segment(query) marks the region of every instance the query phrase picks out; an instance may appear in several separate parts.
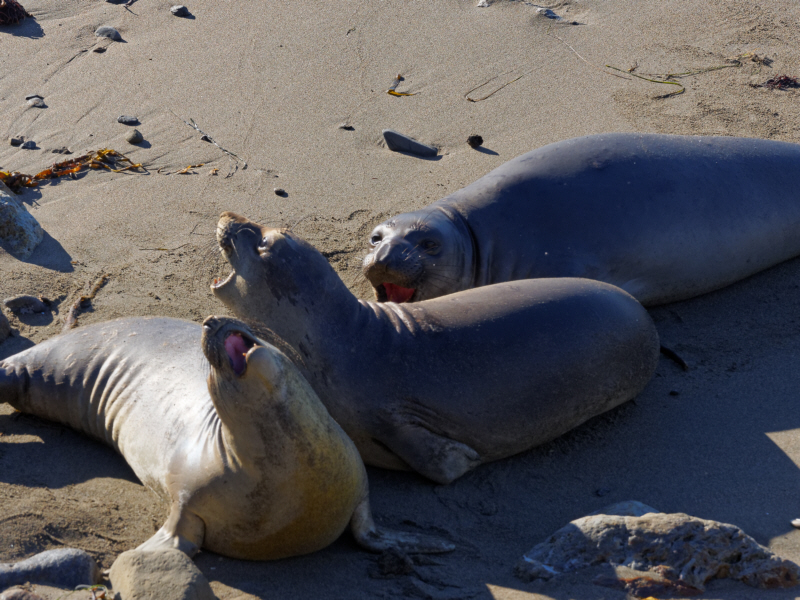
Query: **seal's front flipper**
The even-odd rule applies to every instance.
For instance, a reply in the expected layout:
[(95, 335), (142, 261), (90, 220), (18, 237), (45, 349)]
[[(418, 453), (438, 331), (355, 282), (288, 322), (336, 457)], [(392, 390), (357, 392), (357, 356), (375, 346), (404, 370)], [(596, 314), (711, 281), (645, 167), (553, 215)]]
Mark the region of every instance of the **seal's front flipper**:
[(417, 425), (398, 425), (392, 438), (381, 440), (413, 469), (422, 475), (440, 484), (450, 483), (482, 463), (480, 456), (477, 451), (465, 444), (434, 433), (424, 427)]
[(351, 529), (358, 544), (368, 550), (374, 552), (382, 552), (390, 549), (394, 549), (409, 553), (443, 553), (453, 551), (456, 547), (450, 543), (435, 537), (388, 530), (378, 528), (373, 519), (369, 502), (368, 494), (357, 507), (351, 520)]
[(135, 549), (141, 551), (152, 551), (170, 549), (177, 549), (192, 557), (197, 553), (203, 542), (205, 526), (201, 518), (175, 503), (171, 508), (169, 516), (165, 524), (149, 539)]

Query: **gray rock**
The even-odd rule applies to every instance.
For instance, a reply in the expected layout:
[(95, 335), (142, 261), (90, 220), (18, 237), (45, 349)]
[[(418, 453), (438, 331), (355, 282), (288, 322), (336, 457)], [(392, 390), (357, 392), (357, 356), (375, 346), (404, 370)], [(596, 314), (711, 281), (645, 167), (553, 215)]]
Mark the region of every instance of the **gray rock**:
[(133, 116), (122, 115), (118, 117), (117, 121), (122, 124), (129, 125), (139, 125), (139, 120), (137, 117)]
[(36, 144), (33, 140), (30, 140), (23, 142), (20, 147), (23, 149), (36, 149)]
[(17, 587), (4, 591), (0, 596), (0, 600), (45, 600), (39, 595), (21, 588), (15, 588)]
[(0, 242), (6, 244), (11, 253), (22, 259), (28, 258), (35, 248), (43, 238), (44, 232), (36, 219), (15, 199), (13, 193), (0, 181)]
[(67, 147), (59, 147), (61, 148), (56, 148), (51, 150), (52, 153), (59, 154), (66, 154), (68, 155), (74, 153)]
[(114, 590), (123, 600), (144, 600), (154, 598), (174, 600), (216, 600), (207, 580), (187, 555), (180, 551), (171, 549), (151, 552), (132, 550), (122, 553), (111, 566), (109, 577)]
[(20, 146), (24, 142), (24, 138), (21, 136), (15, 136), (17, 137), (13, 137), (9, 138), (9, 144), (12, 146)]
[[(652, 571), (659, 577), (673, 583), (676, 588), (688, 586), (702, 591), (707, 581), (716, 578), (731, 578), (759, 588), (791, 587), (800, 583), (800, 566), (779, 558), (734, 525), (701, 519), (680, 513), (668, 514), (651, 512), (640, 516), (625, 516), (598, 514), (575, 520), (526, 553), (516, 567), (516, 575), (525, 581), (550, 579), (563, 573), (605, 563), (641, 571)], [(641, 504), (637, 503), (628, 508), (641, 513)]]
[(385, 129), (382, 133), (389, 149), (398, 152), (405, 152), (416, 155), (425, 157), (430, 156), (436, 156), (438, 152), (437, 148), (426, 145), (410, 137), (390, 129)]
[(176, 5), (171, 7), (171, 11), (173, 15), (180, 17), (186, 17), (190, 15), (189, 11), (186, 6), (182, 5)]
[(126, 137), (127, 141), (132, 144), (136, 144), (141, 143), (144, 139), (141, 133), (136, 129), (131, 130)]
[(44, 108), (46, 107), (44, 100), (40, 97), (38, 96), (34, 96), (27, 100), (28, 105), (35, 107)]
[[(9, 322), (6, 316), (0, 310), (0, 343), (1, 343), (11, 336), (11, 327)], [(3, 598), (0, 595), (0, 600)]]
[(79, 585), (91, 585), (100, 581), (100, 572), (94, 559), (85, 551), (72, 548), (49, 550), (17, 563), (0, 563), (0, 590), (28, 582), (36, 584), (46, 584), (59, 587), (73, 588)]
[(100, 26), (95, 32), (96, 37), (105, 37), (115, 41), (122, 41), (122, 38), (120, 34), (115, 28), (108, 26)]
[(42, 300), (34, 296), (28, 295), (18, 295), (20, 296), (11, 297), (4, 300), (3, 303), (9, 309), (16, 313), (23, 314), (29, 314), (47, 312), (48, 308)]

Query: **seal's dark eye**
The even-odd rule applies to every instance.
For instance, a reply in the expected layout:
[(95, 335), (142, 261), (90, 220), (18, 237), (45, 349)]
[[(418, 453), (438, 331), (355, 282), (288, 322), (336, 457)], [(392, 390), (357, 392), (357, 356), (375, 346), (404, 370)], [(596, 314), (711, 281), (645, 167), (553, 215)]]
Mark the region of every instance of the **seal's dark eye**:
[(431, 240), (426, 240), (422, 242), (421, 243), (420, 245), (423, 249), (428, 250), (432, 250), (438, 247), (438, 245), (435, 241)]
[(265, 237), (261, 239), (259, 243), (259, 247), (262, 248), (267, 246), (268, 241), (266, 237)]
[(373, 245), (377, 245), (381, 240), (382, 239), (380, 234), (376, 234), (371, 237), (370, 242)]

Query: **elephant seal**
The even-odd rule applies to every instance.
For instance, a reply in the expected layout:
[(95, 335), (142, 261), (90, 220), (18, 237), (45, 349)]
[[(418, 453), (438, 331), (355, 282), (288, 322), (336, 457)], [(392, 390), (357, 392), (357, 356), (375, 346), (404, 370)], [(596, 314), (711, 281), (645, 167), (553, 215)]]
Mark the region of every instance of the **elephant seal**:
[(448, 483), (482, 463), (510, 456), (552, 439), (596, 415), (636, 396), (651, 378), (659, 357), (658, 333), (645, 309), (628, 294), (605, 283), (581, 279), (526, 280), (489, 286), (415, 304), (361, 302), (353, 296), (321, 253), (289, 231), (263, 227), (233, 213), (223, 213), (216, 229), (220, 248), (234, 270), (225, 280), (212, 283), (212, 293), (239, 317), (260, 321), (293, 347), (303, 358), (306, 377), (332, 415), (354, 441), (366, 463), (387, 468), (412, 469), (437, 482)]
[(583, 277), (607, 282), (624, 289), (646, 306), (678, 301), (718, 289), (800, 254), (800, 193), (796, 184), (800, 165), (800, 145), (760, 139), (615, 133), (581, 137), (547, 145), (511, 160), (466, 187), (420, 210), (395, 216), (376, 227), (370, 237), (371, 250), (362, 267), (379, 301), (416, 301), (499, 282), (544, 277)]
[(359, 545), (378, 552), (396, 546), (410, 551), (433, 552), (452, 550), (452, 545), (431, 538), (377, 529), (371, 516), (365, 468), (352, 442), (331, 417), (293, 363), (241, 322), (228, 318), (208, 317), (202, 325), (176, 319), (144, 317), (120, 319), (80, 328), (46, 341), (0, 362), (0, 399), (20, 411), (62, 423), (109, 444), (121, 453), (141, 481), (171, 505), (167, 521), (152, 538), (140, 545), (139, 550), (177, 548), (191, 556), (201, 547), (233, 558), (257, 560), (275, 559), (312, 552), (332, 543), (349, 524)]

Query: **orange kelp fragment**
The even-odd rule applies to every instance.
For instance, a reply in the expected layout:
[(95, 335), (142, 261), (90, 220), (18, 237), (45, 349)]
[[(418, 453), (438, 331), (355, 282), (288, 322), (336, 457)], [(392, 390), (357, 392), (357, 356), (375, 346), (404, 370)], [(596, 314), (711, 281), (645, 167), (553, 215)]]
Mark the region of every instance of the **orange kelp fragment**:
[(0, 0), (0, 25), (8, 25), (18, 23), (25, 18), (32, 16), (15, 0)]
[[(141, 163), (135, 164), (124, 155), (114, 150), (106, 148), (53, 164), (52, 166), (32, 176), (15, 172), (11, 173), (0, 171), (0, 180), (16, 193), (23, 187), (36, 187), (39, 181), (60, 178), (64, 176), (72, 176), (88, 168), (96, 169), (103, 168), (113, 172), (122, 172), (127, 170), (144, 169)], [(126, 166), (121, 165), (128, 162)]]

